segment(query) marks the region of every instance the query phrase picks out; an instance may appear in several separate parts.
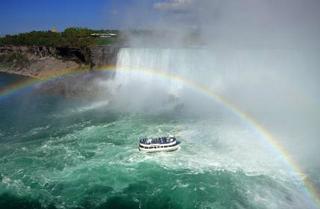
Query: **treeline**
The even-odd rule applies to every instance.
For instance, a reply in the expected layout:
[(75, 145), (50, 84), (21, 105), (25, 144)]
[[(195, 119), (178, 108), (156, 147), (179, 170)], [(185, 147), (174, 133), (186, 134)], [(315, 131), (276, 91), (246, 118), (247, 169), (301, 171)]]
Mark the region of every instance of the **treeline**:
[(113, 33), (118, 35), (120, 31), (112, 30), (94, 30), (86, 28), (77, 28), (73, 27), (65, 29), (63, 32), (43, 31), (34, 31), (26, 33), (22, 33), (15, 35), (7, 35), (3, 37), (0, 37), (0, 46), (9, 45), (14, 45), (19, 46), (23, 45), (28, 46), (40, 46), (63, 47), (72, 47), (79, 48), (86, 47), (103, 43), (111, 43), (116, 40), (116, 37), (101, 38), (101, 37), (92, 36), (92, 34), (107, 33)]

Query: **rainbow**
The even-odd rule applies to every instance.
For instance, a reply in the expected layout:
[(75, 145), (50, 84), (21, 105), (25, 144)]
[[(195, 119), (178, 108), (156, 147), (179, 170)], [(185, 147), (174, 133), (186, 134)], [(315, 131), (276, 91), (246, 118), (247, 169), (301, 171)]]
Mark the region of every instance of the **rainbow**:
[[(266, 146), (275, 154), (281, 157), (281, 159), (292, 177), (302, 182), (304, 186), (301, 190), (309, 200), (311, 208), (320, 208), (320, 193), (315, 186), (300, 167), (294, 160), (280, 142), (265, 128), (255, 119), (252, 116), (245, 112), (240, 110), (235, 104), (210, 89), (206, 86), (180, 76), (176, 74), (165, 71), (129, 67), (125, 66), (119, 66), (109, 65), (98, 68), (97, 71), (111, 71), (141, 73), (141, 74), (159, 76), (160, 78), (167, 79), (182, 83), (183, 85), (188, 86), (222, 105), (242, 120), (247, 122), (260, 137), (258, 138), (263, 141)], [(40, 79), (29, 79), (9, 85), (4, 88), (0, 89), (0, 99), (40, 82), (44, 82), (56, 79), (66, 75), (83, 73), (86, 71), (62, 71), (61, 73), (49, 74)]]

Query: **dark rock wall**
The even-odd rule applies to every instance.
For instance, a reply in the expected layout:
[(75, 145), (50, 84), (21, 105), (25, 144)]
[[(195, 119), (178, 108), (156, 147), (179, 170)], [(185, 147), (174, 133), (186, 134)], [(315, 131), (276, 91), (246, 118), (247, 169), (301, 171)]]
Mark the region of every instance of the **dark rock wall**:
[(117, 56), (118, 52), (121, 47), (118, 45), (108, 45), (104, 46), (100, 46), (92, 47), (90, 48), (90, 52), (91, 68), (95, 69), (106, 65), (115, 65), (117, 61)]

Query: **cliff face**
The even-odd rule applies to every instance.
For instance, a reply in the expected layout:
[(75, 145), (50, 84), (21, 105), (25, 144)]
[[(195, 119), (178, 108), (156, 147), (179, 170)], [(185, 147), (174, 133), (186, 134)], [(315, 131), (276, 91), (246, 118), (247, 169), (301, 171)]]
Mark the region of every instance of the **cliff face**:
[(108, 45), (106, 46), (98, 46), (87, 48), (78, 48), (56, 47), (32, 46), (6, 46), (0, 47), (0, 71), (28, 76), (36, 78), (43, 78), (49, 75), (62, 74), (67, 71), (73, 71), (85, 69), (94, 69), (102, 66), (115, 64), (118, 51), (121, 46), (115, 45)]
[(90, 56), (91, 68), (93, 69), (101, 67), (107, 65), (112, 65), (116, 64), (118, 51), (121, 47), (120, 45), (114, 44), (115, 45), (99, 46), (98, 46), (90, 48)]

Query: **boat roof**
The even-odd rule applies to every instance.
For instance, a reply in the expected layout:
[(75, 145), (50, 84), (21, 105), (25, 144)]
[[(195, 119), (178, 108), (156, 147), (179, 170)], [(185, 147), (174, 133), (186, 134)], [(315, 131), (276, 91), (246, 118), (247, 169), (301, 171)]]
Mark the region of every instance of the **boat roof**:
[(140, 143), (145, 144), (163, 144), (170, 143), (176, 141), (176, 138), (172, 136), (168, 136), (170, 137), (165, 137), (149, 138), (144, 138), (140, 139)]

